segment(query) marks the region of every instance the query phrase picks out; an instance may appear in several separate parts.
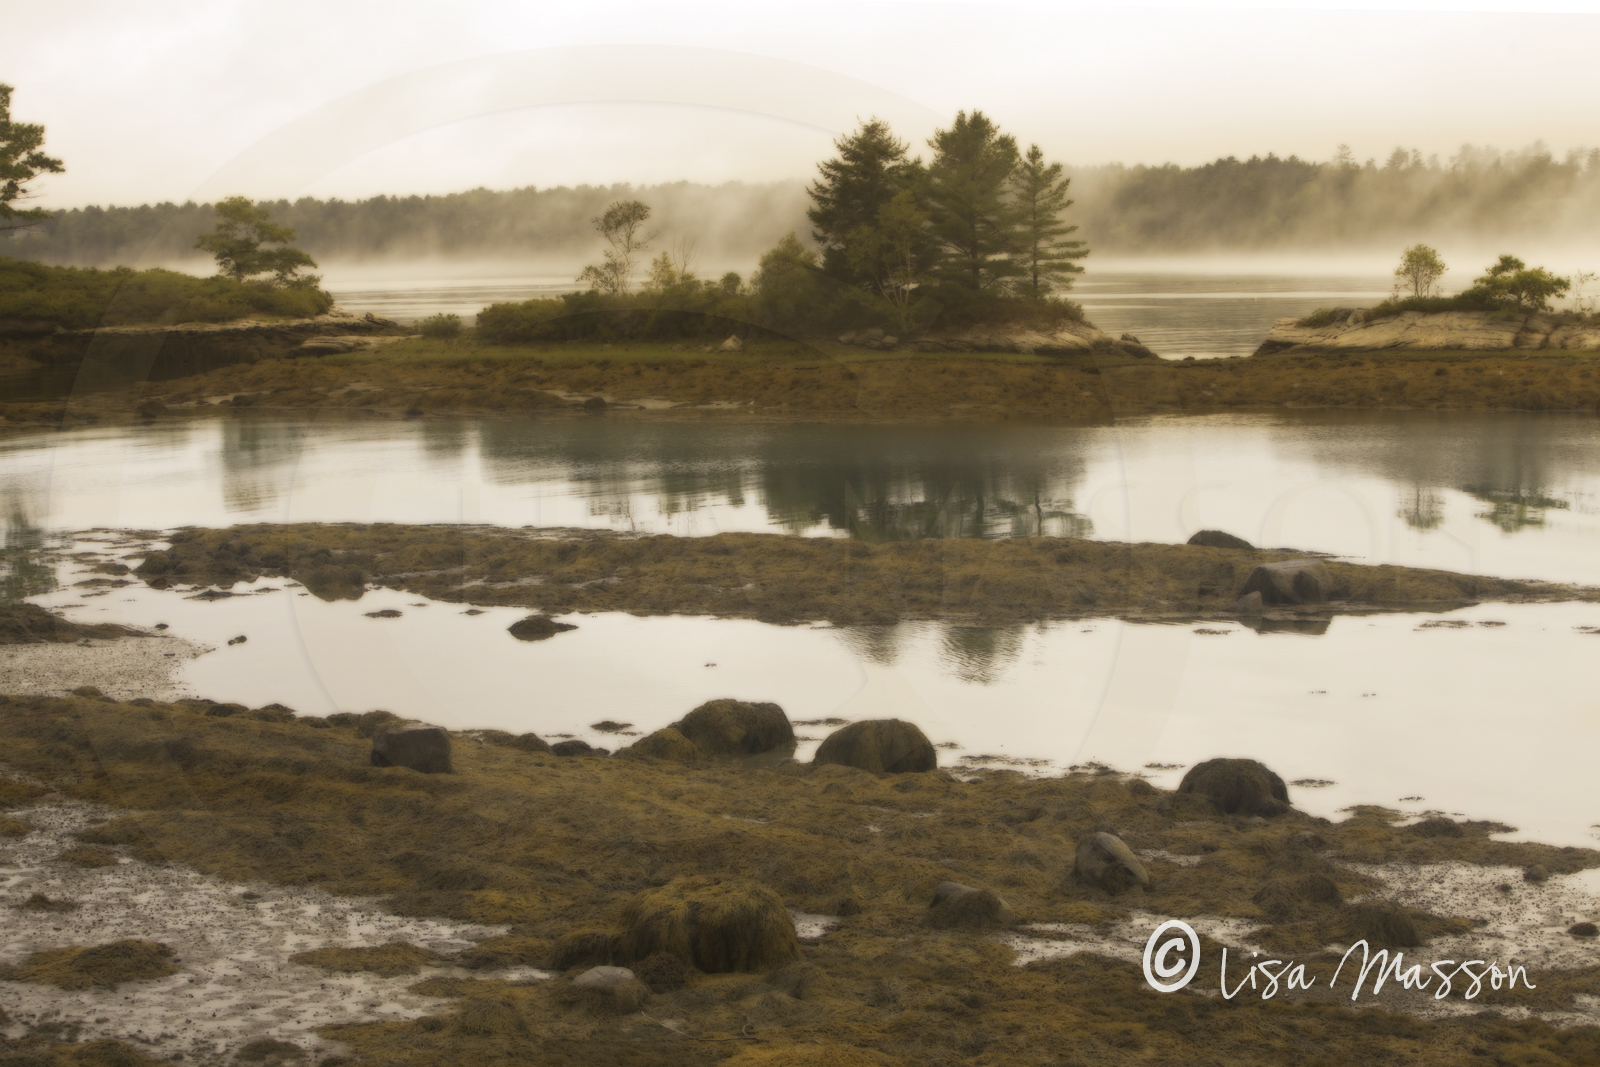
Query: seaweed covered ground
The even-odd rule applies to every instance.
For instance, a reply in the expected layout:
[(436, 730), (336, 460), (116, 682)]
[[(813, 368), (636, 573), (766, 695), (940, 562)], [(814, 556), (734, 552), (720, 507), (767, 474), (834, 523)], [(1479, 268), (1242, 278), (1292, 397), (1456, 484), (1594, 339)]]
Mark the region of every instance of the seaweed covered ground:
[[(1431, 993), (1366, 998), (1356, 1006), (1324, 989), (1263, 998), (1152, 993), (1134, 960), (1091, 951), (1019, 965), (1013, 937), (980, 922), (938, 922), (929, 904), (940, 882), (955, 880), (1001, 896), (1035, 942), (1105, 931), (1151, 916), (1189, 917), (1241, 956), (1253, 946), (1322, 966), (1325, 945), (1365, 936), (1428, 961), (1484, 921), (1475, 913), (1439, 914), (1393, 904), (1375, 865), (1452, 863), (1497, 872), (1539, 866), (1552, 878), (1600, 866), (1600, 852), (1496, 840), (1502, 826), (1437, 818), (1406, 827), (1384, 809), (1359, 809), (1337, 824), (1289, 810), (1269, 817), (1224, 813), (1210, 801), (1092, 766), (1044, 780), (998, 770), (966, 781), (939, 770), (880, 776), (849, 768), (552, 756), (491, 733), (453, 735), (454, 774), (371, 766), (367, 739), (382, 717), (311, 717), (202, 702), (118, 702), (90, 696), (6, 699), (0, 706), (0, 737), (11, 777), (0, 779), (0, 805), (19, 823), (53, 796), (110, 805), (127, 813), (79, 832), (80, 847), (108, 853), (124, 864), (174, 864), (225, 877), (379, 898), (390, 911), (506, 926), (461, 955), (457, 971), (429, 974), (412, 990), (449, 1001), (438, 1015), (324, 1027), (346, 1050), (322, 1063), (428, 1065), (451, 1063), (636, 1064), (1336, 1064), (1582, 1063), (1600, 1061), (1600, 1027), (1554, 1024), (1593, 995), (1597, 968), (1530, 969), (1534, 989), (1494, 990), (1469, 1005), (1456, 994), (1419, 1018)], [(620, 957), (630, 906), (687, 878), (750, 882), (796, 912), (832, 916), (781, 966), (719, 974)], [(1070, 876), (1078, 844), (1098, 831), (1118, 834), (1144, 861), (1151, 884), (1114, 893)], [(301, 961), (328, 972), (404, 973), (437, 957), (402, 945), (312, 945)], [(568, 981), (589, 965), (631, 962), (651, 984), (621, 1011)], [(76, 982), (96, 980), (83, 955), (52, 944), (7, 977), (50, 981), (70, 954)], [(141, 952), (155, 971), (185, 963), (140, 944), (101, 950), (120, 967)], [(506, 962), (549, 967), (558, 978), (513, 980), (499, 976)], [(28, 1062), (90, 1063), (81, 1046), (63, 1045)], [(1539, 892), (1518, 878), (1505, 895)]]
[[(919, 540), (875, 545), (854, 540), (737, 533), (688, 538), (433, 525), (377, 524), (257, 524), (218, 530), (182, 530), (170, 536), (171, 548), (150, 551), (134, 575), (161, 588), (231, 584), (265, 575), (294, 578), (322, 599), (360, 598), (369, 583), (398, 588), (442, 601), (537, 608), (546, 612), (623, 611), (639, 614), (705, 614), (780, 622), (890, 623), (902, 619), (958, 619), (990, 624), (1092, 615), (1188, 618), (1232, 616), (1249, 572), (1260, 563), (1297, 556), (1292, 552), (1049, 538)], [(1333, 602), (1283, 610), (1311, 612), (1441, 609), (1476, 601), (1600, 599), (1600, 590), (1386, 565), (1366, 566), (1329, 561)]]
[(985, 421), (1006, 418), (1099, 420), (1148, 413), (1258, 412), (1292, 408), (1600, 412), (1600, 356), (1583, 352), (1316, 353), (1189, 361), (1106, 355), (949, 354), (875, 353), (839, 345), (782, 344), (734, 353), (679, 351), (668, 345), (562, 345), (511, 347), (402, 338), (344, 356), (259, 360), (185, 378), (142, 383), (137, 389), (0, 403), (0, 415), (9, 427), (163, 418), (247, 410), (298, 413), (330, 411), (418, 417), (434, 414), (852, 421), (858, 422)]

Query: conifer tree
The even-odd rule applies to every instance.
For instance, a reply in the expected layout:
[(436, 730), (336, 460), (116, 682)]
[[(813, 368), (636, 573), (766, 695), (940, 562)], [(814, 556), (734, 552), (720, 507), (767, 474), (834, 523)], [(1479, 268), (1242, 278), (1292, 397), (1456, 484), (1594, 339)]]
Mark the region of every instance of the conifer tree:
[(1074, 261), (1090, 254), (1082, 240), (1066, 239), (1079, 227), (1063, 224), (1060, 216), (1073, 202), (1067, 196), (1071, 178), (1062, 178), (1063, 166), (1059, 163), (1045, 164), (1042, 150), (1036, 144), (1031, 146), (1012, 174), (1010, 183), (1020, 248), (1016, 259), (1023, 272), (1015, 285), (1020, 293), (1033, 299), (1042, 299), (1053, 291), (1070, 289), (1074, 275), (1083, 271), (1083, 267)]
[(12, 206), (13, 201), (26, 198), (26, 184), (40, 173), (61, 173), (64, 169), (61, 160), (47, 156), (41, 150), (44, 139), (44, 129), (42, 125), (12, 122), (10, 115), (11, 86), (0, 83), (0, 231), (15, 228), (49, 217), (49, 213), (39, 209), (19, 209)]
[(881, 211), (902, 191), (915, 185), (920, 171), (920, 162), (907, 159), (907, 143), (894, 137), (885, 121), (873, 118), (863, 122), (857, 131), (834, 142), (839, 155), (818, 165), (822, 176), (807, 189), (814, 205), (806, 212), (814, 228), (812, 236), (822, 248), (822, 272), (840, 282), (881, 292), (895, 266), (871, 250), (883, 243), (878, 233)]
[(1012, 255), (1019, 251), (1015, 211), (1006, 199), (1007, 183), (1019, 159), (1014, 137), (1001, 134), (997, 126), (980, 111), (961, 112), (949, 129), (936, 131), (929, 144), (937, 153), (929, 166), (924, 187), (925, 204), (931, 218), (931, 231), (944, 253), (934, 275), (948, 284), (977, 291), (994, 291), (1007, 279), (1022, 272)]

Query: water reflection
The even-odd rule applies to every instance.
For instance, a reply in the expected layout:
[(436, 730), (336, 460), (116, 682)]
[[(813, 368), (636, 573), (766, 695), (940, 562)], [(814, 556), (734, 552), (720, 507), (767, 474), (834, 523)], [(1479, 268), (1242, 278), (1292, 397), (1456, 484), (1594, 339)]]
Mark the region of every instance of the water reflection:
[(1093, 522), (1073, 509), (1073, 495), (1087, 468), (1082, 448), (1038, 450), (1036, 435), (985, 428), (979, 432), (863, 427), (687, 427), (592, 423), (483, 423), (479, 436), (485, 469), (494, 480), (513, 484), (548, 471), (575, 482), (589, 499), (589, 513), (634, 530), (639, 526), (634, 499), (649, 496), (655, 514), (669, 518), (698, 510), (713, 502), (741, 509), (754, 497), (771, 525), (800, 535), (820, 528), (875, 542), (935, 537), (1090, 536)]
[(55, 586), (54, 567), (41, 560), (45, 545), (44, 530), (29, 520), (18, 500), (7, 501), (3, 547), (0, 551), (0, 603), (14, 603), (28, 597), (50, 591)]

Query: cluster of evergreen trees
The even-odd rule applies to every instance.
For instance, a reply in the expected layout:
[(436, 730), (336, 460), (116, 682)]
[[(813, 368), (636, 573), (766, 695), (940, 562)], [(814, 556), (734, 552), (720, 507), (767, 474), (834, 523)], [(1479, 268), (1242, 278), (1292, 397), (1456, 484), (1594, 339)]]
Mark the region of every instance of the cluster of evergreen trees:
[(835, 143), (840, 155), (820, 165), (821, 177), (810, 186), (812, 235), (822, 250), (822, 271), (831, 278), (872, 292), (900, 306), (916, 291), (932, 286), (957, 292), (1019, 295), (1038, 300), (1068, 288), (1088, 249), (1061, 217), (1071, 202), (1062, 163), (1047, 163), (1037, 144), (1022, 155), (1015, 141), (980, 111), (959, 113), (951, 127), (937, 131), (929, 143), (935, 154), (927, 167), (879, 120), (865, 121), (857, 131)]

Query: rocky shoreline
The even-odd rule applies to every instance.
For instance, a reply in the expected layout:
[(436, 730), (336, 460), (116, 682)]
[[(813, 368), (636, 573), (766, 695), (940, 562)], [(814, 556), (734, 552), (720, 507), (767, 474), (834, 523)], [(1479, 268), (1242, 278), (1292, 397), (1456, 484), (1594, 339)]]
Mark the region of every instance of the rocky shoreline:
[[(1441, 1067), (1462, 1047), (1521, 1048), (1580, 1058), (1600, 1048), (1593, 943), (1574, 931), (1600, 914), (1599, 852), (1503, 841), (1505, 827), (1438, 816), (1411, 823), (1372, 807), (1334, 823), (1294, 811), (1292, 789), (1249, 759), (1197, 765), (1175, 793), (1097, 765), (1042, 779), (994, 769), (959, 777), (923, 766), (874, 773), (835, 763), (760, 766), (735, 755), (661, 759), (553, 755), (528, 739), (471, 730), (448, 735), (450, 773), (373, 766), (369, 755), (394, 717), (337, 715), (326, 719), (198, 701), (118, 701), (88, 693), (63, 698), (9, 697), (0, 703), (0, 805), (8, 821), (0, 904), (22, 909), (0, 951), (0, 980), (9, 993), (3, 1040), (17, 1053), (124, 1055), (127, 1064), (291, 1061), (312, 1051), (345, 1063), (516, 1062), (658, 1064), (763, 1063), (910, 1064), (972, 1059), (1031, 1064), (1068, 1042), (1110, 1065), (1208, 1054), (1246, 1065), (1276, 1063), (1282, 1042), (1307, 1039), (1353, 1063), (1396, 1050)], [(1148, 931), (1168, 916), (1192, 920), (1210, 970), (1222, 946), (1331, 971), (1344, 947), (1362, 937), (1420, 960), (1473, 956), (1520, 965), (1534, 988), (1484, 989), (1474, 1001), (1402, 989), (1360, 999), (1326, 987), (1226, 1002), (1210, 974), (1156, 1015), (1137, 960)], [(701, 954), (692, 938), (675, 969), (648, 940), (653, 903), (710, 893), (773, 901), (783, 933), (764, 964)], [(151, 946), (153, 967), (71, 972), (65, 994), (40, 984), (38, 960), (68, 945)], [(701, 708), (680, 724), (701, 739), (752, 735)], [(782, 709), (753, 704), (763, 725)], [(708, 922), (746, 923), (737, 909)]]
[(1257, 356), (1277, 354), (1403, 351), (1408, 352), (1463, 352), (1552, 351), (1575, 352), (1600, 350), (1600, 321), (1544, 312), (1523, 313), (1476, 311), (1425, 312), (1409, 311), (1379, 316), (1363, 308), (1335, 308), (1317, 325), (1301, 325), (1305, 320), (1279, 319), (1255, 352)]

